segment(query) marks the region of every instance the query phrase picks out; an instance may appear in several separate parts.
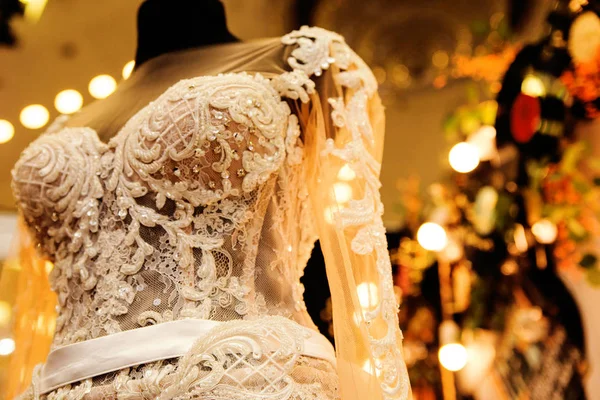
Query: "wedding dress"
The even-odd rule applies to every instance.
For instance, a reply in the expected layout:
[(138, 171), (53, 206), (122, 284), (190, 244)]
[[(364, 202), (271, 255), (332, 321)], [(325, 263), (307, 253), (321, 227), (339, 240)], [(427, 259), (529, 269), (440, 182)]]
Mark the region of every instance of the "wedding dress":
[[(132, 117), (110, 140), (103, 142), (95, 129), (69, 126), (67, 117), (61, 117), (25, 150), (13, 170), (13, 189), (21, 212), (43, 256), (54, 262), (49, 281), (58, 298), (56, 328), (51, 351), (45, 364), (36, 367), (32, 383), (21, 399), (263, 399), (268, 400), (407, 399), (410, 389), (402, 353), (395, 298), (378, 189), (383, 140), (383, 111), (372, 72), (337, 34), (318, 28), (306, 27), (277, 39), (254, 44), (253, 56), (219, 72), (179, 81)], [(316, 329), (305, 309), (300, 277), (317, 238), (322, 242), (332, 294), (337, 352)], [(258, 69), (257, 59), (271, 63), (269, 68)]]

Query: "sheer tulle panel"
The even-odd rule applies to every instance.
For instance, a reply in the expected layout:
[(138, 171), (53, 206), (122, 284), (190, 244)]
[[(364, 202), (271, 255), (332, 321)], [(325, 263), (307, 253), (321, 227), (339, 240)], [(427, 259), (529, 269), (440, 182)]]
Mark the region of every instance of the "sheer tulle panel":
[[(376, 91), (377, 84), (370, 70), (358, 56), (347, 47), (341, 37), (315, 28), (304, 28), (289, 35), (286, 41), (298, 44), (298, 49), (293, 54), (293, 62), (303, 68), (317, 66), (317, 93), (311, 97), (310, 107), (301, 107), (310, 164), (315, 169), (311, 174), (310, 193), (326, 263), (332, 295), (334, 330), (337, 348), (341, 393), (343, 399), (407, 399), (411, 390), (402, 353), (402, 337), (398, 322), (398, 307), (394, 293), (390, 262), (382, 219), (383, 208), (379, 193), (380, 183), (379, 178), (384, 132), (384, 118), (383, 109)], [(324, 55), (312, 58), (320, 46), (328, 51), (330, 59)]]

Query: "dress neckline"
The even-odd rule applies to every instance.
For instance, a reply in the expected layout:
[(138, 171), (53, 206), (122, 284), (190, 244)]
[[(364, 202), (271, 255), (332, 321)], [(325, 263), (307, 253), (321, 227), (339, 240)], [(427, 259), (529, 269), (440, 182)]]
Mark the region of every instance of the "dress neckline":
[[(70, 115), (64, 114), (58, 116), (46, 131), (48, 133), (57, 133), (66, 129), (85, 130), (91, 131), (99, 142), (104, 146), (112, 147), (130, 126), (145, 115), (157, 103), (163, 99), (174, 90), (180, 86), (190, 82), (210, 78), (215, 78), (221, 75), (228, 75), (227, 74), (209, 75), (203, 75), (185, 78), (179, 80), (169, 86), (152, 100), (136, 112), (107, 140), (103, 140), (97, 130), (91, 127), (84, 125), (66, 126), (71, 117), (78, 114), (80, 111)], [(275, 38), (261, 38), (248, 41), (210, 45), (200, 48), (182, 50), (158, 56), (141, 65), (140, 70), (151, 68), (157, 63), (161, 62), (170, 54), (182, 54), (193, 51), (211, 49), (227, 46), (237, 46), (245, 44), (253, 44), (275, 40), (282, 40)], [(262, 74), (266, 76), (271, 74)]]
[[(47, 130), (46, 133), (59, 133), (65, 130), (86, 130), (92, 132), (99, 143), (109, 148), (116, 146), (122, 136), (126, 135), (132, 125), (135, 125), (148, 114), (155, 105), (167, 98), (170, 94), (181, 86), (189, 85), (190, 86), (199, 81), (212, 78), (229, 75), (230, 74), (222, 74), (218, 75), (207, 75), (181, 79), (170, 86), (146, 105), (136, 112), (127, 120), (123, 126), (116, 130), (116, 133), (109, 140), (103, 140), (96, 129), (85, 125), (77, 126), (67, 126), (66, 124), (74, 114), (68, 115), (59, 115)], [(238, 73), (230, 73), (237, 75)]]
[(110, 147), (113, 146), (129, 127), (149, 111), (155, 104), (161, 100), (177, 87), (185, 82), (200, 78), (198, 77), (194, 78), (186, 78), (178, 81), (169, 87), (154, 99), (137, 111), (127, 120), (123, 126), (116, 130), (116, 132), (109, 140), (103, 140), (100, 136), (97, 130), (89, 126), (82, 125), (80, 126), (67, 126), (66, 124), (76, 113), (69, 115), (59, 115), (45, 133), (59, 133), (66, 130), (87, 130), (92, 132), (96, 138), (102, 145)]

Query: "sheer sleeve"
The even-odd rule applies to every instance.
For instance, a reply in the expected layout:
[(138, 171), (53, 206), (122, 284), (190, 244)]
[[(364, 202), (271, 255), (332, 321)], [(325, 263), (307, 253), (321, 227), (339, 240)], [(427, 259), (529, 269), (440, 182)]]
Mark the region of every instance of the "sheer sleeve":
[(379, 177), (384, 135), (384, 111), (377, 92), (377, 84), (370, 70), (358, 56), (347, 46), (339, 35), (317, 28), (305, 27), (284, 37), (284, 42), (292, 49), (288, 62), (295, 72), (315, 77), (316, 90), (311, 90), (311, 101), (297, 107), (303, 125), (307, 159), (313, 170), (309, 173), (310, 197), (326, 264), (327, 274), (332, 294), (334, 329), (342, 400), (365, 399), (376, 400), (407, 399), (410, 395), (410, 387), (402, 351), (402, 337), (397, 316), (398, 306), (394, 295), (390, 261), (382, 218), (383, 208), (379, 193), (380, 184)]

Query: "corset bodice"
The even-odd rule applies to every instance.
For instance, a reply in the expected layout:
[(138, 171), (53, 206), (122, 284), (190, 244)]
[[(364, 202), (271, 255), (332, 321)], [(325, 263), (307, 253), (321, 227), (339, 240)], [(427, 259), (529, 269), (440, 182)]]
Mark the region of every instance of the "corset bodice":
[(181, 81), (133, 117), (109, 143), (102, 143), (93, 129), (64, 127), (61, 120), (26, 149), (13, 171), (14, 190), (25, 218), (33, 228), (43, 251), (55, 264), (50, 278), (59, 300), (55, 345), (62, 345), (151, 324), (182, 318), (227, 320), (280, 314), (306, 324), (300, 277), (315, 239), (311, 226), (304, 182), (303, 148), (297, 119), (268, 80), (260, 75), (229, 74)]
[[(127, 337), (132, 348), (120, 348), (119, 366), (100, 375), (81, 375), (49, 390), (48, 399), (63, 398), (71, 400), (120, 398), (209, 399), (329, 400), (340, 399), (408, 399), (410, 388), (401, 350), (401, 335), (379, 193), (384, 117), (374, 74), (338, 34), (318, 28), (305, 27), (282, 37), (269, 65), (281, 68), (239, 68), (242, 72), (198, 77), (180, 81), (132, 117), (107, 144), (102, 141), (96, 131), (86, 127), (68, 127), (62, 117), (24, 151), (13, 171), (13, 188), (18, 205), (43, 255), (55, 263), (49, 279), (59, 301), (53, 355)], [(336, 367), (325, 352), (311, 352), (307, 327), (314, 326), (304, 307), (301, 276), (317, 236), (321, 241), (330, 288), (336, 339)], [(145, 346), (160, 347), (174, 338), (168, 335), (133, 343), (137, 334), (190, 323), (215, 325), (176, 356), (141, 361)], [(85, 349), (73, 363), (53, 357), (47, 370), (36, 369), (32, 388), (22, 398), (39, 400), (40, 381), (86, 360)]]

